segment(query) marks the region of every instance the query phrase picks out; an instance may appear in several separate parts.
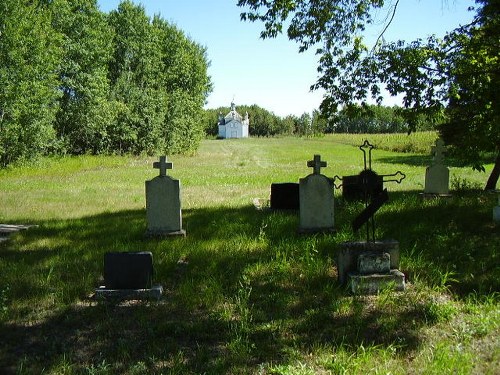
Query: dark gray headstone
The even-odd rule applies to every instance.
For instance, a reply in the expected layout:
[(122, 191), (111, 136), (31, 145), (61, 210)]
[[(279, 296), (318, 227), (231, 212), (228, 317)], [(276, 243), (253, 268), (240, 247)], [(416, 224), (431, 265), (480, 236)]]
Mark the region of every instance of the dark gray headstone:
[(271, 194), (270, 205), (271, 209), (284, 210), (299, 210), (299, 183), (271, 183)]
[(106, 253), (104, 257), (104, 271), (105, 287), (108, 289), (146, 289), (151, 288), (152, 284), (153, 270), (152, 252), (114, 252), (112, 253)]
[(352, 201), (357, 200), (366, 200), (365, 194), (365, 190), (367, 187), (363, 185), (363, 179), (367, 180), (369, 181), (368, 190), (366, 192), (369, 196), (376, 195), (380, 194), (383, 190), (383, 176), (377, 176), (374, 172), (370, 171), (363, 172), (358, 175), (348, 176), (342, 176), (342, 195), (344, 199)]

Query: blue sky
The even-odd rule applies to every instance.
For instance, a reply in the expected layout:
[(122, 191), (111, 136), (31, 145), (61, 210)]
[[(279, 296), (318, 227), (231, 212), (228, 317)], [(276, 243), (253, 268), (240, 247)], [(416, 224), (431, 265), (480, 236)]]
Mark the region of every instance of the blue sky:
[[(206, 47), (211, 66), (208, 70), (215, 88), (208, 98), (206, 108), (216, 108), (220, 106), (229, 106), (234, 96), (235, 103), (249, 105), (256, 104), (282, 117), (289, 114), (300, 115), (318, 108), (322, 98), (322, 92), (310, 92), (309, 88), (317, 79), (317, 58), (312, 52), (298, 53), (298, 46), (283, 36), (273, 39), (263, 40), (258, 38), (263, 24), (240, 21), (239, 15), (244, 10), (236, 6), (237, 0), (134, 0), (135, 3), (143, 5), (148, 15), (160, 14), (164, 19), (176, 25), (194, 41)], [(385, 35), (386, 41), (401, 39), (412, 40), (434, 34), (441, 36), (448, 30), (470, 21), (474, 15), (466, 9), (474, 4), (474, 0), (401, 0), (394, 20)], [(116, 9), (121, 0), (98, 0), (99, 8), (105, 12)], [(366, 36), (374, 40), (383, 27), (382, 22), (387, 12), (380, 12), (378, 18), (381, 22), (373, 27)], [(388, 99), (387, 105), (397, 104), (396, 99)]]

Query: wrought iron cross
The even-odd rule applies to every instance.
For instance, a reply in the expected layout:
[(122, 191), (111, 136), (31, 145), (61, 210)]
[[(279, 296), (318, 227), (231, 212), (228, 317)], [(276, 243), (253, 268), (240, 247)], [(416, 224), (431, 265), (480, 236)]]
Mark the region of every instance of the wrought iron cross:
[(154, 162), (153, 164), (153, 168), (158, 169), (159, 169), (160, 173), (159, 176), (166, 176), (167, 169), (171, 169), (173, 168), (173, 164), (171, 162), (167, 162), (167, 160), (166, 156), (160, 156), (160, 158), (159, 162)]
[[(380, 192), (376, 191), (377, 185), (386, 182), (395, 182), (400, 183), (406, 176), (400, 170), (393, 174), (379, 175), (371, 169), (372, 161), (371, 153), (374, 147), (366, 139), (363, 144), (359, 148), (363, 153), (364, 169), (358, 176), (357, 182), (361, 186), (363, 193), (363, 199), (365, 204), (365, 208), (354, 220), (352, 224), (353, 230), (357, 231), (362, 225), (366, 224), (366, 234), (367, 242), (371, 241), (375, 242), (375, 225), (374, 214), (388, 199), (387, 188)], [(340, 176), (335, 176), (334, 181), (343, 179)], [(335, 184), (336, 189), (340, 188), (342, 184), (339, 185)]]

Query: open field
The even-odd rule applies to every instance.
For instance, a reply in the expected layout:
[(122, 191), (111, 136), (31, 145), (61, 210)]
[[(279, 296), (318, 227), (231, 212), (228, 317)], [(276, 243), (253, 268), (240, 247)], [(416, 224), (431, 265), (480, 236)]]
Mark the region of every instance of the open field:
[[(347, 203), (336, 193), (336, 235), (297, 235), (298, 214), (254, 209), (252, 198), (268, 198), (271, 182), (296, 182), (310, 172), (305, 163), (318, 153), (329, 165), (321, 171), (328, 176), (358, 174), (364, 164), (361, 151), (336, 136), (309, 139), (287, 138), (205, 141), (196, 156), (171, 156), (175, 168), (167, 172), (182, 181), (183, 223), (188, 235), (185, 239), (145, 240), (145, 204), (144, 181), (158, 175), (149, 157), (97, 157), (87, 156), (42, 160), (32, 167), (19, 167), (0, 171), (0, 223), (36, 224), (40, 226), (17, 234), (0, 247), (0, 374), (139, 374), (148, 373), (189, 374), (445, 374), (500, 374), (500, 350), (499, 333), (500, 227), (492, 222), (491, 211), (497, 199), (493, 194), (481, 191), (492, 165), (486, 166), (486, 174), (450, 165), (452, 198), (422, 201), (417, 194), (423, 190), (425, 168), (431, 159), (428, 153), (399, 153), (374, 149), (372, 169), (381, 174), (403, 171), (408, 177), (400, 184), (387, 184), (391, 201), (377, 213), (377, 238), (400, 240), (401, 268), (409, 280), (407, 292), (355, 298), (337, 284), (334, 260), (339, 242), (360, 238), (350, 230), (350, 222), (362, 208), (361, 203)], [(98, 304), (89, 297), (101, 281), (103, 254), (110, 251), (150, 251), (154, 254), (155, 282), (164, 285), (165, 295), (160, 302)], [(414, 150), (430, 150), (432, 138), (425, 143), (412, 146)]]

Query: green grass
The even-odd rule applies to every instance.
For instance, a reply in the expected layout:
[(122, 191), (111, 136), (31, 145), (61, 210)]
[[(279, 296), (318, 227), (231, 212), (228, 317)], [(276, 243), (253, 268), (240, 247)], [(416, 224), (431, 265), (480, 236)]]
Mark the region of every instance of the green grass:
[[(379, 173), (405, 172), (408, 178), (400, 184), (387, 184), (391, 201), (377, 213), (377, 237), (400, 240), (401, 268), (410, 281), (405, 293), (383, 292), (377, 296), (354, 297), (336, 283), (335, 252), (340, 242), (360, 238), (350, 230), (350, 222), (363, 205), (345, 202), (336, 194), (336, 235), (299, 236), (297, 214), (254, 209), (252, 198), (269, 198), (271, 182), (294, 182), (311, 172), (305, 163), (318, 153), (329, 163), (323, 171), (327, 176), (357, 174), (362, 167), (362, 153), (337, 135), (320, 138), (278, 138), (222, 141), (206, 140), (196, 156), (171, 156), (175, 168), (168, 172), (182, 182), (183, 223), (188, 234), (185, 239), (145, 240), (145, 212), (144, 181), (158, 174), (151, 166), (153, 157), (80, 157), (43, 160), (33, 167), (19, 167), (0, 171), (0, 222), (39, 224), (0, 245), (0, 373), (95, 374), (139, 374), (148, 373), (189, 374), (389, 374), (498, 373), (500, 360), (499, 330), (500, 228), (492, 222), (492, 210), (497, 198), (476, 188), (486, 182), (487, 174), (451, 166), (453, 198), (442, 200), (421, 200), (425, 167), (430, 160), (428, 153), (397, 153), (378, 149), (373, 152), (373, 168)], [(154, 253), (155, 281), (165, 287), (165, 296), (158, 302), (97, 303), (89, 297), (101, 282), (103, 254), (110, 251), (140, 251)]]

